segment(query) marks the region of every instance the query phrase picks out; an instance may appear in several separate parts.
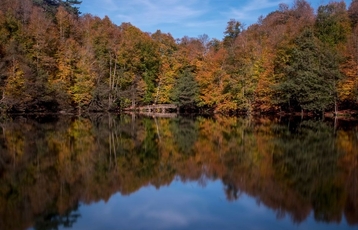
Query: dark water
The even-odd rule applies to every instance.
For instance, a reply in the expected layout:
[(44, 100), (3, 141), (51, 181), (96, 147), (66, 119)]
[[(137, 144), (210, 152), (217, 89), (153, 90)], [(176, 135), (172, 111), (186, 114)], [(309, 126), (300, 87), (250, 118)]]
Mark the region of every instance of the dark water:
[(200, 117), (154, 118), (106, 115), (92, 115), (87, 118), (61, 117), (16, 117), (0, 120), (0, 229), (217, 229), (358, 229), (358, 123), (350, 121), (285, 119), (281, 118), (226, 118), (222, 117), (206, 118)]

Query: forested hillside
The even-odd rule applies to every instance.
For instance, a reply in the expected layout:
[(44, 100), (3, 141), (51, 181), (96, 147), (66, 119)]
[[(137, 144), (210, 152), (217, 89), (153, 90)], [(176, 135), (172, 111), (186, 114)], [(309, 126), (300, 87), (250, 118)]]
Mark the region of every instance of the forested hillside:
[(358, 108), (358, 0), (353, 0), (349, 7), (343, 2), (334, 2), (320, 6), (315, 11), (306, 0), (295, 0), (291, 7), (284, 4), (278, 5), (278, 10), (258, 19), (258, 23), (245, 27), (238, 21), (231, 19), (223, 30), (224, 37), (221, 41), (202, 35), (197, 38), (184, 37), (176, 40), (169, 34), (163, 33), (159, 30), (152, 34), (144, 32), (129, 23), (115, 25), (108, 17), (102, 18), (79, 12), (78, 6), (82, 2), (75, 0), (0, 0), (0, 109), (4, 112), (49, 112), (118, 111), (125, 108), (151, 104), (175, 103), (186, 109), (208, 112), (232, 113), (241, 112), (249, 113), (260, 112), (295, 112), (308, 111), (316, 113)]

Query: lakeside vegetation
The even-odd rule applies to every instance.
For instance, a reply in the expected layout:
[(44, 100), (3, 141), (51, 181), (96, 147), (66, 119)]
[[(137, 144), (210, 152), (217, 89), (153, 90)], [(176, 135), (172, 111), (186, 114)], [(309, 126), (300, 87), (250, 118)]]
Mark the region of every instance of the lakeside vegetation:
[(107, 17), (101, 18), (80, 12), (78, 7), (81, 2), (76, 0), (0, 0), (0, 110), (4, 112), (50, 112), (119, 111), (125, 108), (145, 105), (174, 103), (187, 111), (197, 111), (209, 113), (258, 113), (281, 112), (288, 113), (299, 112), (322, 113), (326, 111), (351, 110), (358, 110), (358, 0), (353, 0), (349, 6), (342, 1), (319, 6), (315, 11), (306, 0), (295, 0), (291, 6), (280, 4), (277, 10), (264, 17), (260, 17), (256, 23), (245, 28), (240, 22), (232, 19), (223, 30), (223, 40), (211, 39), (205, 34), (196, 38), (184, 37), (176, 40), (170, 35), (159, 30), (152, 34), (144, 32), (129, 23), (115, 24)]

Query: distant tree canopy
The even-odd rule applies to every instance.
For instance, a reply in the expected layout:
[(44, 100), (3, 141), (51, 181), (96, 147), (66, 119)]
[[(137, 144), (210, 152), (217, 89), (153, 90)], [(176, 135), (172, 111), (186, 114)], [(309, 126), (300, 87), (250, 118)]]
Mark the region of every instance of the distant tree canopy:
[(279, 5), (277, 10), (264, 17), (259, 17), (258, 22), (245, 28), (239, 20), (231, 19), (223, 30), (223, 40), (211, 39), (205, 34), (196, 38), (184, 37), (176, 40), (169, 34), (158, 31), (152, 34), (144, 32), (127, 22), (117, 26), (107, 17), (101, 18), (79, 12), (79, 0), (0, 0), (0, 110), (10, 112), (53, 111), (118, 111), (124, 108), (159, 103), (175, 103), (200, 111), (226, 113), (298, 112), (303, 111), (318, 113), (342, 109), (358, 109), (358, 29), (357, 22), (358, 8), (355, 0), (347, 7), (344, 2), (332, 2), (318, 7), (316, 13), (306, 0), (295, 0), (291, 7), (284, 4)]

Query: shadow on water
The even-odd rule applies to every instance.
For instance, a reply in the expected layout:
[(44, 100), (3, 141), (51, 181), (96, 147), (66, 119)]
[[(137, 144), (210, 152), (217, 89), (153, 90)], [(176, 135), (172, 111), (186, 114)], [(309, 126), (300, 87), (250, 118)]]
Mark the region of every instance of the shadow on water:
[(31, 226), (35, 229), (56, 229), (60, 226), (71, 227), (81, 215), (78, 210), (79, 203), (87, 204), (102, 200), (107, 201), (116, 192), (126, 195), (134, 193), (144, 186), (151, 185), (157, 188), (170, 185), (172, 181), (178, 178), (183, 182), (196, 181), (203, 186), (214, 180), (221, 180), (226, 198), (230, 202), (236, 201), (244, 193), (255, 198), (260, 203), (275, 211), (278, 218), (288, 215), (296, 223), (304, 222), (312, 211), (316, 221), (327, 222), (341, 222), (344, 217), (350, 225), (358, 225), (358, 124), (354, 122), (326, 120), (327, 121), (280, 118), (196, 117), (157, 118), (114, 115), (93, 114), (86, 118), (65, 116), (39, 117), (14, 117), (0, 121), (0, 229), (25, 229)]

